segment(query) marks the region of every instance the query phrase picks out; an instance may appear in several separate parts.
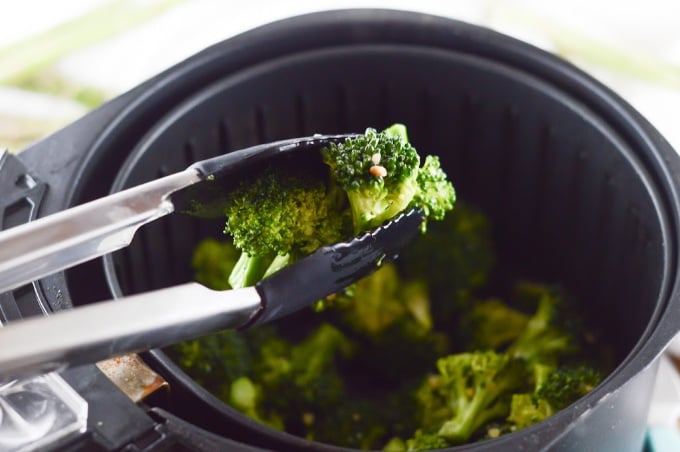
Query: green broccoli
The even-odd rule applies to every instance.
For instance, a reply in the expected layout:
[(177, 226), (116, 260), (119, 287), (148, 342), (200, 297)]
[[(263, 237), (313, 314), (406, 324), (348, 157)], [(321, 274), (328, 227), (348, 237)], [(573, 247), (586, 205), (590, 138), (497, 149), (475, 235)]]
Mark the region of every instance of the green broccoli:
[(234, 244), (242, 253), (229, 277), (229, 282), (233, 288), (251, 286), (264, 277), (285, 266), (302, 256), (310, 253), (320, 246), (340, 241), (349, 236), (349, 231), (344, 231), (344, 216), (332, 197), (327, 196), (327, 186), (321, 178), (315, 178), (307, 171), (287, 166), (267, 169), (258, 177), (240, 183), (229, 195), (225, 209), (227, 220), (225, 232), (233, 237)]
[(338, 242), (358, 233), (378, 226), (410, 207), (420, 207), (429, 218), (440, 220), (454, 205), (455, 193), (436, 157), (427, 157), (423, 168), (419, 168), (420, 158), (415, 148), (408, 143), (404, 125), (395, 125), (383, 132), (367, 129), (365, 134), (323, 148), (320, 152), (327, 174), (288, 161), (268, 168), (253, 178), (243, 181), (228, 194), (224, 211), (227, 217), (225, 232), (233, 237), (234, 244), (242, 253), (228, 279), (230, 286), (236, 288), (250, 286), (322, 246)]
[[(255, 357), (248, 340), (243, 334), (230, 330), (202, 337), (194, 340), (182, 342), (175, 345), (169, 350), (170, 355), (174, 357), (180, 366), (188, 370), (193, 378), (200, 384), (206, 387), (212, 388), (218, 397), (228, 400), (231, 382), (250, 373)], [(263, 329), (247, 334), (263, 334)]]
[[(339, 325), (353, 334), (362, 344), (363, 352), (352, 361), (352, 365), (357, 371), (370, 375), (373, 381), (379, 381), (381, 386), (392, 386), (415, 376), (421, 377), (423, 370), (429, 368), (434, 361), (448, 351), (449, 343), (447, 336), (441, 332), (433, 331), (433, 323), (430, 311), (430, 300), (426, 285), (420, 281), (405, 281), (399, 278), (395, 263), (386, 263), (373, 273), (354, 284), (351, 289), (337, 295), (326, 307), (330, 306), (332, 313), (337, 315)], [(400, 359), (395, 359), (385, 350), (399, 350)]]
[(451, 444), (460, 444), (470, 439), (477, 430), (492, 420), (505, 418), (510, 410), (511, 395), (524, 385), (526, 371), (522, 362), (507, 355), (489, 351), (478, 351), (451, 355), (437, 360), (438, 375), (427, 378), (417, 395), (421, 405), (424, 430), (434, 432)]
[(192, 258), (191, 265), (195, 273), (194, 277), (196, 281), (214, 290), (226, 290), (231, 288), (227, 278), (239, 257), (239, 252), (229, 240), (221, 242), (213, 238), (209, 238), (201, 241), (194, 250)]
[(263, 396), (261, 388), (256, 385), (250, 378), (244, 376), (237, 379), (230, 384), (229, 404), (249, 417), (277, 430), (284, 430), (283, 420), (278, 415), (274, 414), (269, 417), (261, 413), (261, 407)]
[(346, 325), (356, 331), (371, 336), (377, 336), (381, 334), (391, 326), (397, 323), (409, 323), (414, 333), (423, 335), (432, 329), (432, 323), (429, 307), (429, 296), (425, 286), (417, 282), (404, 282), (399, 278), (396, 266), (392, 263), (386, 263), (373, 273), (354, 284), (346, 291), (335, 296), (330, 305), (337, 307), (343, 318)]
[(458, 312), (468, 308), (471, 303), (463, 302), (471, 293), (485, 285), (489, 280), (496, 261), (489, 219), (479, 211), (462, 202), (457, 202), (455, 208), (441, 221), (433, 222), (428, 225), (427, 233), (419, 236), (404, 249), (397, 264), (401, 275), (408, 280), (420, 280), (426, 284), (433, 299), (432, 313), (439, 325), (447, 329), (457, 328), (456, 321)]
[(556, 366), (560, 358), (575, 354), (579, 349), (579, 331), (574, 327), (573, 316), (565, 299), (558, 291), (547, 286), (527, 283), (520, 283), (517, 287), (517, 297), (532, 298), (537, 304), (536, 310), (527, 323), (525, 329), (508, 348), (507, 353), (513, 357), (525, 360), (529, 365), (537, 363)]
[(344, 389), (344, 385), (337, 371), (337, 361), (350, 356), (355, 347), (338, 329), (327, 323), (323, 323), (301, 342), (294, 345), (282, 338), (268, 340), (261, 345), (257, 361), (253, 367), (252, 380), (260, 384), (266, 394), (278, 394), (267, 399), (266, 406), (290, 422), (299, 422), (299, 418), (290, 418), (301, 413), (313, 413), (333, 405), (341, 399)]
[(502, 300), (493, 298), (479, 301), (472, 301), (468, 310), (464, 313), (459, 321), (461, 334), (465, 339), (469, 349), (488, 349), (497, 350), (515, 340), (522, 335), (529, 321), (529, 316), (512, 308)]
[[(424, 162), (417, 175), (417, 183), (419, 188), (414, 195), (411, 205), (422, 208), (426, 218), (436, 220), (443, 220), (447, 212), (451, 211), (454, 206), (456, 198), (454, 187), (449, 181), (441, 166), (440, 159), (436, 156), (429, 155), (425, 157)], [(427, 223), (423, 221), (423, 233)]]
[(449, 442), (436, 433), (427, 433), (420, 429), (415, 432), (414, 436), (406, 441), (406, 446), (405, 451), (424, 451), (447, 448), (451, 445)]
[(590, 392), (602, 379), (601, 373), (588, 366), (582, 365), (577, 367), (565, 366), (554, 369), (547, 366), (538, 366), (534, 393), (520, 393), (513, 395), (510, 413), (507, 420), (519, 428), (524, 428), (546, 419)]
[(340, 188), (346, 192), (352, 214), (354, 232), (358, 233), (378, 226), (409, 207), (421, 207), (428, 218), (442, 219), (446, 211), (451, 210), (455, 202), (455, 191), (440, 166), (438, 158), (427, 158), (427, 165), (420, 169), (420, 156), (414, 147), (409, 143), (405, 126), (396, 124), (382, 132), (370, 128), (362, 135), (348, 139), (341, 143), (333, 143), (322, 150), (323, 161), (330, 167), (331, 177)]

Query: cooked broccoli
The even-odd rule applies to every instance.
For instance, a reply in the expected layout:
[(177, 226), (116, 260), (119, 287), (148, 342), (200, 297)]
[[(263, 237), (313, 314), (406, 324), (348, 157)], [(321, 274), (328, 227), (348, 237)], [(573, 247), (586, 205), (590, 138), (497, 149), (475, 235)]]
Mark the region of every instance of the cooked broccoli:
[[(448, 351), (449, 342), (447, 336), (440, 332), (432, 331), (433, 324), (430, 312), (430, 300), (426, 285), (421, 281), (405, 281), (399, 278), (395, 263), (386, 263), (373, 273), (354, 284), (350, 290), (336, 296), (330, 305), (340, 318), (342, 327), (349, 331), (359, 339), (363, 345), (363, 352), (351, 362), (354, 367), (384, 385), (392, 385), (422, 374), (422, 370), (432, 365), (436, 359)], [(384, 350), (399, 350), (400, 359), (396, 359)]]
[(332, 197), (327, 196), (327, 187), (321, 178), (315, 178), (304, 170), (288, 167), (275, 169), (270, 166), (258, 177), (241, 183), (229, 195), (225, 209), (227, 220), (225, 231), (233, 237), (234, 244), (242, 253), (229, 277), (229, 282), (233, 288), (251, 286), (264, 277), (296, 260), (299, 256), (309, 254), (321, 245), (337, 242), (346, 238), (349, 234), (344, 229), (345, 218)]
[(225, 290), (231, 288), (227, 278), (239, 257), (239, 252), (229, 240), (221, 242), (213, 238), (209, 238), (201, 241), (194, 250), (191, 265), (195, 273), (195, 280), (214, 290)]
[[(591, 350), (601, 349), (571, 311), (571, 301), (559, 290), (543, 284), (519, 283), (513, 295), (505, 297), (509, 281), (502, 272), (491, 275), (495, 259), (488, 218), (473, 208), (460, 204), (442, 221), (430, 222), (426, 232), (394, 263), (384, 263), (376, 272), (318, 305), (325, 308), (245, 333), (228, 332), (178, 346), (180, 364), (205, 386), (241, 412), (272, 427), (312, 440), (350, 448), (394, 450), (431, 450), (499, 436), (543, 420), (583, 396), (599, 382), (600, 374), (588, 366)], [(435, 157), (420, 158), (409, 143), (405, 128), (397, 124), (381, 133), (368, 129), (364, 135), (322, 150), (319, 163), (320, 174), (285, 165), (266, 169), (256, 178), (237, 187), (228, 210), (227, 232), (233, 235), (235, 246), (208, 241), (196, 250), (197, 279), (213, 288), (224, 288), (226, 274), (234, 266), (230, 279), (235, 287), (252, 284), (322, 245), (340, 240), (377, 225), (405, 208), (418, 205), (430, 219), (438, 219), (454, 205), (455, 194)]]
[(517, 289), (518, 297), (533, 298), (537, 304), (536, 310), (527, 323), (524, 331), (514, 341), (509, 347), (507, 351), (511, 356), (522, 359), (531, 364), (538, 363), (555, 366), (560, 358), (573, 354), (578, 351), (578, 332), (571, 323), (573, 316), (563, 296), (553, 289), (547, 286), (527, 283), (519, 283)]
[(489, 221), (481, 212), (462, 202), (457, 202), (455, 208), (440, 222), (433, 222), (428, 225), (427, 233), (419, 236), (401, 253), (401, 257), (397, 264), (403, 277), (410, 280), (420, 280), (425, 282), (434, 300), (433, 307), (433, 317), (445, 327), (455, 327), (450, 321), (455, 321), (456, 311), (462, 308), (458, 299), (482, 287), (488, 282), (496, 260)]
[(432, 322), (429, 309), (429, 297), (425, 286), (417, 282), (405, 282), (400, 280), (396, 267), (393, 263), (386, 263), (373, 273), (354, 284), (349, 290), (337, 295), (331, 304), (338, 307), (347, 325), (356, 331), (372, 336), (380, 335), (388, 328), (397, 323), (408, 323), (415, 333), (426, 333), (432, 328)]
[(231, 383), (230, 388), (229, 402), (232, 406), (248, 416), (256, 420), (277, 430), (283, 430), (284, 426), (283, 421), (278, 415), (274, 414), (269, 417), (261, 413), (261, 406), (263, 397), (261, 389), (253, 382), (249, 378), (244, 376), (239, 378)]
[(589, 393), (602, 379), (601, 374), (593, 368), (586, 366), (550, 368), (551, 366), (537, 365), (535, 372), (535, 389), (533, 393), (520, 393), (513, 395), (510, 413), (507, 419), (519, 429), (532, 425), (549, 417)]
[[(277, 394), (277, 397), (267, 399), (267, 405), (281, 412), (282, 417), (286, 416), (290, 423), (291, 413), (313, 413), (333, 405), (342, 397), (344, 385), (337, 371), (336, 363), (339, 359), (350, 356), (354, 349), (352, 344), (336, 327), (323, 323), (300, 343), (293, 344), (283, 339), (272, 339), (262, 344), (258, 360), (254, 365), (252, 379), (262, 386), (266, 394)], [(300, 421), (296, 418), (292, 421)]]
[(472, 301), (468, 310), (464, 312), (460, 320), (461, 335), (465, 338), (469, 349), (489, 349), (496, 350), (515, 340), (523, 334), (529, 321), (529, 316), (512, 308), (502, 300), (493, 298), (479, 301)]
[(427, 433), (420, 429), (415, 432), (413, 437), (406, 441), (406, 446), (405, 451), (423, 451), (447, 448), (451, 445), (448, 441), (443, 438), (436, 433)]
[(225, 232), (233, 237), (234, 244), (242, 253), (228, 279), (233, 288), (250, 286), (321, 246), (341, 241), (353, 235), (378, 226), (409, 207), (420, 207), (429, 218), (440, 220), (454, 206), (455, 193), (436, 157), (428, 157), (423, 168), (419, 168), (420, 158), (415, 148), (408, 143), (404, 125), (395, 125), (383, 132), (367, 129), (365, 134), (326, 147), (320, 152), (329, 174), (300, 167), (291, 162), (268, 168), (256, 177), (242, 182), (228, 194), (224, 211), (227, 217)]
[(453, 444), (460, 444), (471, 438), (479, 428), (493, 420), (505, 418), (509, 412), (512, 393), (524, 385), (526, 372), (523, 363), (505, 354), (500, 354), (493, 351), (479, 351), (452, 355), (439, 359), (437, 363), (439, 374), (426, 380), (418, 395), (422, 410), (424, 431), (436, 431), (438, 436)]
[(451, 210), (455, 202), (455, 191), (440, 166), (438, 158), (426, 158), (427, 165), (420, 169), (420, 156), (414, 147), (409, 143), (405, 127), (399, 123), (381, 132), (368, 128), (363, 135), (348, 139), (342, 143), (332, 144), (322, 150), (323, 161), (329, 166), (332, 179), (346, 192), (352, 214), (354, 232), (358, 233), (376, 227), (409, 207), (421, 207), (428, 218), (442, 219), (446, 211)]
[[(411, 203), (414, 206), (422, 208), (426, 218), (436, 220), (443, 220), (447, 212), (453, 209), (456, 197), (454, 188), (441, 167), (440, 161), (437, 156), (427, 155), (422, 166), (418, 172), (417, 179), (418, 189), (415, 194)], [(427, 223), (423, 221), (423, 233)]]
[[(171, 355), (176, 357), (178, 364), (186, 369), (190, 369), (192, 377), (202, 385), (213, 389), (219, 397), (228, 400), (231, 382), (250, 373), (255, 357), (248, 341), (243, 334), (233, 331), (224, 331), (197, 339), (176, 344), (170, 351)], [(262, 334), (264, 330), (260, 330), (251, 334)]]

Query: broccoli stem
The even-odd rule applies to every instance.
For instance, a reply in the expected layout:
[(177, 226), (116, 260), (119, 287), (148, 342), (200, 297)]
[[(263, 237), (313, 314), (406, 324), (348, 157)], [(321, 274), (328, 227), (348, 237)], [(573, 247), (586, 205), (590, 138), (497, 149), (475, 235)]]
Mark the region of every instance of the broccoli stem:
[(467, 441), (478, 428), (492, 420), (507, 415), (508, 407), (501, 402), (497, 402), (486, 408), (487, 401), (484, 397), (475, 395), (471, 401), (464, 397), (459, 397), (458, 402), (460, 409), (460, 415), (444, 423), (437, 434), (453, 444), (458, 444)]
[(284, 255), (277, 255), (273, 260), (266, 270), (262, 278), (263, 279), (269, 276), (287, 266), (291, 263), (292, 259), (290, 254), (286, 254)]
[(250, 256), (246, 253), (242, 253), (228, 278), (230, 286), (234, 289), (253, 286), (262, 279), (269, 266), (272, 262), (273, 258), (269, 256)]

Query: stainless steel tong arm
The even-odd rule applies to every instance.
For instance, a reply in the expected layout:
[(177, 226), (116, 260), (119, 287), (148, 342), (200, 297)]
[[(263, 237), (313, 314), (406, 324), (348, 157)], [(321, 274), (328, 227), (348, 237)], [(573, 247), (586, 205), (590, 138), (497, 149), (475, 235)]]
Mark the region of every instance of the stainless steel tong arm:
[(17, 287), (64, 269), (119, 249), (129, 245), (137, 229), (142, 225), (174, 211), (174, 206), (169, 197), (173, 192), (203, 180), (201, 175), (194, 167), (188, 169), (49, 216), (3, 232), (0, 236), (0, 293)]
[(93, 362), (125, 353), (151, 349), (194, 338), (206, 333), (244, 325), (260, 307), (261, 299), (256, 289), (252, 287), (222, 292), (209, 289), (195, 282), (126, 297), (120, 300), (96, 303), (70, 310), (60, 311), (46, 318), (38, 317), (10, 324), (0, 329), (0, 377), (14, 377), (57, 370), (70, 366)]

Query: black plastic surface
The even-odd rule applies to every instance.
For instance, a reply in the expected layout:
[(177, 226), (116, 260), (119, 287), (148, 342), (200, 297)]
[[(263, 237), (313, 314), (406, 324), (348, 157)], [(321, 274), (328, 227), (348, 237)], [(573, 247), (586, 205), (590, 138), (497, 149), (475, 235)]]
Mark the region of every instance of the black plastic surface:
[[(28, 222), (36, 218), (46, 190), (46, 184), (37, 178), (34, 173), (30, 173), (16, 156), (0, 150), (0, 202), (0, 231)], [(0, 293), (0, 325), (16, 320), (37, 315), (43, 315), (53, 310), (43, 294), (39, 284), (28, 284), (11, 291)]]

